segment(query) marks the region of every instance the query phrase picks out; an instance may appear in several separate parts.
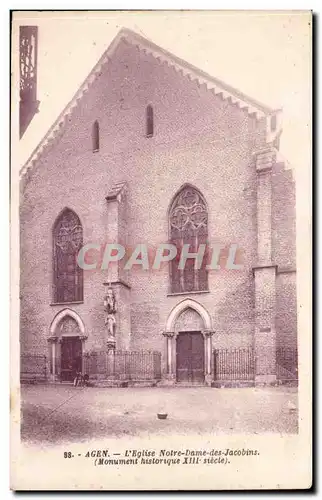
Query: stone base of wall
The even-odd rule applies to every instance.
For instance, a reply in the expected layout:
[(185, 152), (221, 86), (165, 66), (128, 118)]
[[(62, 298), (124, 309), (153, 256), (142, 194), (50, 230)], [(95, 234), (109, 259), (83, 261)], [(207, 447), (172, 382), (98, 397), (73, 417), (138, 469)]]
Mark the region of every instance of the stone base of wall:
[(236, 388), (249, 387), (274, 386), (279, 384), (275, 375), (261, 375), (259, 376), (255, 376), (255, 379), (251, 380), (218, 380), (212, 381), (211, 386), (218, 388)]
[(116, 380), (106, 379), (104, 380), (100, 379), (102, 380), (91, 381), (91, 386), (96, 387), (116, 388), (137, 387), (154, 387), (158, 384), (156, 380)]
[(47, 383), (47, 380), (35, 378), (21, 378), (20, 383), (21, 385), (25, 385), (27, 384), (31, 385), (32, 384), (36, 384)]
[(212, 381), (211, 386), (211, 387), (218, 388), (237, 388), (252, 387), (256, 386), (254, 380), (247, 380), (249, 381), (242, 380), (238, 380), (234, 381), (230, 380), (218, 380), (216, 381)]
[(47, 378), (38, 376), (36, 375), (22, 375), (20, 379), (20, 383), (23, 384), (32, 384), (41, 383), (45, 383), (48, 381)]
[(271, 375), (256, 375), (255, 378), (255, 385), (258, 386), (277, 385), (277, 379), (276, 375), (269, 374)]
[(201, 382), (195, 383), (187, 381), (185, 382), (177, 382), (175, 376), (167, 375), (166, 375), (157, 383), (158, 387), (167, 387), (171, 386), (180, 387), (197, 387), (208, 386), (212, 386), (212, 379), (213, 381), (212, 375), (207, 375), (206, 374), (204, 383)]
[(173, 375), (165, 374), (167, 375), (163, 375), (161, 380), (159, 381), (158, 382), (158, 386), (161, 387), (173, 386), (176, 384), (176, 380), (174, 375)]

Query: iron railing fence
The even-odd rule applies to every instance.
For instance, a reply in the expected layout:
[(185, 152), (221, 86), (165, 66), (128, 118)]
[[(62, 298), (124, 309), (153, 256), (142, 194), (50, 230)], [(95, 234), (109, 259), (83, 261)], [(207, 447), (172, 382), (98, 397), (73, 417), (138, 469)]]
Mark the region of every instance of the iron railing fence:
[(214, 380), (243, 381), (253, 380), (255, 372), (254, 365), (254, 356), (253, 349), (251, 347), (247, 348), (219, 349), (214, 350)]
[[(255, 376), (256, 366), (256, 358), (252, 347), (246, 348), (220, 349), (214, 350), (214, 380), (238, 381), (245, 380), (253, 380)], [(277, 380), (282, 383), (294, 381), (298, 381), (298, 356), (297, 349), (285, 347), (278, 347), (276, 350), (276, 372)]]
[(157, 351), (141, 351), (112, 350), (108, 351), (92, 351), (84, 355), (84, 373), (87, 373), (90, 377), (97, 378), (113, 378), (121, 380), (157, 380), (161, 379), (161, 353)]
[[(83, 367), (83, 372), (87, 374), (92, 378), (113, 378), (121, 380), (161, 380), (161, 353), (157, 351), (135, 351), (117, 350), (115, 351), (92, 351), (84, 354)], [(213, 350), (214, 372), (214, 380), (239, 381), (247, 381), (254, 380), (255, 374), (255, 359), (253, 347), (245, 348), (219, 349)], [(276, 351), (276, 373), (279, 383), (298, 382), (298, 353), (296, 348), (278, 347)], [(21, 379), (46, 380), (48, 376), (48, 360), (46, 355), (22, 354), (20, 360)]]

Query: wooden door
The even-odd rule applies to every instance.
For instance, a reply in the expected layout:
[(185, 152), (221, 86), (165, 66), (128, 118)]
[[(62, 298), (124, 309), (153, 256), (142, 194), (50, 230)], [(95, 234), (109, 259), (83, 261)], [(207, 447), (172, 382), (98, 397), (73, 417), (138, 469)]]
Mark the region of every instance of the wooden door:
[(65, 337), (62, 339), (61, 350), (61, 381), (73, 381), (77, 372), (82, 372), (82, 347), (81, 340), (77, 337)]
[(201, 332), (181, 332), (177, 337), (177, 351), (176, 349), (177, 357), (177, 382), (204, 383), (204, 339)]

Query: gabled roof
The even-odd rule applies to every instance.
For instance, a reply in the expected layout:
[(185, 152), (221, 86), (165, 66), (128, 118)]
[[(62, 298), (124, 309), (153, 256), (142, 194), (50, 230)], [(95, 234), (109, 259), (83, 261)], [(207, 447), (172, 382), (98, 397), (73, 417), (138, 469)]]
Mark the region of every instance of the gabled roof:
[[(177, 57), (169, 52), (161, 48), (152, 42), (132, 31), (126, 28), (122, 28), (116, 36), (71, 100), (64, 109), (35, 149), (32, 153), (20, 172), (23, 175), (39, 158), (45, 149), (47, 145), (52, 144), (57, 134), (66, 122), (71, 112), (78, 104), (82, 98), (88, 91), (92, 84), (100, 74), (103, 66), (108, 62), (121, 41), (134, 45), (140, 50), (155, 57), (159, 62), (175, 68), (178, 73), (192, 81), (196, 81), (199, 86), (204, 86), (215, 95), (219, 95), (222, 99), (226, 99), (240, 108), (259, 119), (267, 117), (267, 143), (271, 143), (281, 133), (281, 109), (275, 110), (247, 96), (238, 90)], [(276, 126), (272, 132), (270, 120), (272, 116), (276, 116)]]

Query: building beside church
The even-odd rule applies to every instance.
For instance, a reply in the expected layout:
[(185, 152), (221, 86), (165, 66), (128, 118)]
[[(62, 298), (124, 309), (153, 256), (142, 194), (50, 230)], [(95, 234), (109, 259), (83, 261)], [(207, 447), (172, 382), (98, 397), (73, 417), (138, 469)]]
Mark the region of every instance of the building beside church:
[[(122, 29), (24, 166), (21, 173), (20, 225), (21, 268), (20, 325), (21, 366), (22, 378), (42, 373), (47, 380), (72, 380), (75, 371), (87, 371), (92, 380), (117, 377), (123, 365), (122, 379), (139, 377), (144, 363), (150, 378), (161, 383), (192, 383), (219, 385), (242, 383), (269, 384), (281, 379), (296, 378), (297, 325), (296, 320), (295, 188), (291, 170), (280, 161), (278, 151), (281, 132), (281, 114), (183, 61), (130, 30)], [(125, 248), (127, 256), (140, 244), (146, 245), (150, 259), (159, 246), (169, 242), (180, 248), (186, 243), (194, 253), (201, 244), (207, 244), (207, 257), (213, 247), (220, 248), (218, 263), (213, 270), (204, 263), (197, 270), (191, 257), (181, 270), (177, 258), (162, 264), (159, 269), (137, 265), (127, 270), (125, 258), (104, 269), (100, 266), (84, 269), (78, 265), (77, 256), (85, 244), (89, 249), (85, 259), (88, 265), (103, 258), (105, 245), (117, 243)], [(227, 265), (232, 247), (236, 250), (232, 266)]]

